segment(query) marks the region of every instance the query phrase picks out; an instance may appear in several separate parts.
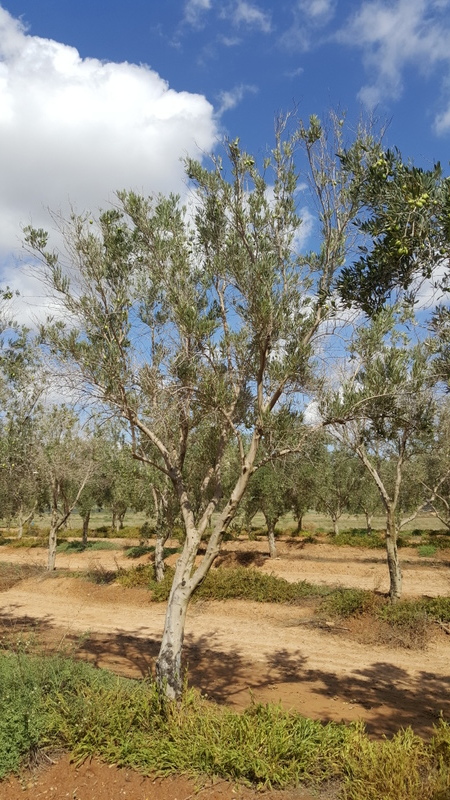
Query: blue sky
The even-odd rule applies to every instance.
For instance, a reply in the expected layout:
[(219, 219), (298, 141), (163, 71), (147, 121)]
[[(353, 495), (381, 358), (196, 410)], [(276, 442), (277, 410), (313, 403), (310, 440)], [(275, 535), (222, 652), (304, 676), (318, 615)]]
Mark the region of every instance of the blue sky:
[(331, 108), (345, 109), (351, 121), (370, 111), (389, 124), (386, 141), (426, 167), (439, 158), (447, 171), (450, 153), (450, 0), (243, 0), (45, 0), (0, 0), (0, 263), (4, 280), (30, 297), (34, 290), (20, 264), (21, 225), (29, 223), (48, 226), (47, 206), (65, 213), (71, 202), (79, 210), (106, 205), (117, 188), (184, 192), (181, 157), (211, 150), (223, 136), (240, 137), (246, 148), (258, 155), (271, 140), (276, 115), (297, 106), (300, 116), (323, 115)]

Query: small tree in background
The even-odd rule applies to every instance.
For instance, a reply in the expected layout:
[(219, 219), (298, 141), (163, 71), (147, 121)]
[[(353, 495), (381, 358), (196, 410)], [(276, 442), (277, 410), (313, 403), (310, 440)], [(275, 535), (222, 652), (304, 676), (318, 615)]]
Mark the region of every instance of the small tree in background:
[(329, 448), (324, 447), (317, 465), (317, 477), (315, 489), (316, 495), (316, 509), (324, 512), (331, 517), (333, 528), (333, 534), (337, 535), (339, 531), (338, 522), (343, 513), (349, 511), (354, 500), (354, 496), (358, 493), (361, 480), (360, 472), (355, 468), (354, 457), (351, 451), (346, 447), (329, 445)]
[(92, 439), (80, 431), (77, 417), (68, 408), (61, 406), (42, 414), (38, 422), (39, 451), (37, 457), (38, 468), (47, 490), (50, 508), (50, 522), (47, 570), (52, 572), (55, 567), (58, 532), (64, 525), (79, 501), (85, 488), (94, 470), (94, 447)]
[[(333, 427), (337, 439), (356, 453), (377, 487), (386, 514), (386, 548), (390, 582), (389, 594), (392, 602), (400, 600), (402, 588), (402, 576), (397, 547), (398, 532), (401, 525), (399, 518), (402, 485), (406, 462), (429, 447), (432, 440), (435, 409), (427, 347), (424, 343), (413, 343), (404, 326), (399, 329), (398, 324), (408, 322), (394, 308), (379, 312), (370, 324), (359, 329), (353, 341), (353, 357), (356, 363), (351, 377), (344, 380), (338, 390), (329, 400), (324, 412), (336, 423)], [(383, 463), (389, 463), (390, 469), (384, 469)], [(417, 505), (422, 506), (422, 498)]]

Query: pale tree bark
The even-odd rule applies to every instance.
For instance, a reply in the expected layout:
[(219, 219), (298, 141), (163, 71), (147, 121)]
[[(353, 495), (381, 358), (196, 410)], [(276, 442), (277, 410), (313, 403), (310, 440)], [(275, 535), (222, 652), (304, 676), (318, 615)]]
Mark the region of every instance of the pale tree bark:
[(195, 590), (205, 578), (213, 562), (219, 553), (223, 536), (234, 517), (247, 486), (255, 461), (260, 439), (260, 433), (255, 430), (247, 455), (244, 459), (240, 475), (228, 501), (216, 521), (201, 562), (194, 572), (195, 560), (202, 536), (208, 525), (218, 498), (210, 504), (209, 508), (205, 511), (198, 526), (194, 525), (194, 516), (185, 492), (180, 491), (180, 504), (186, 532), (186, 537), (182, 552), (178, 560), (168, 602), (162, 639), (156, 667), (157, 679), (160, 689), (168, 700), (180, 699), (183, 688), (183, 676), (181, 659), (186, 615), (189, 602)]
[(398, 530), (391, 509), (387, 514), (386, 543), (387, 560), (390, 580), (390, 588), (389, 593), (392, 604), (400, 600), (402, 592), (402, 573), (398, 554), (397, 543)]
[(339, 534), (339, 526), (338, 522), (340, 515), (339, 516), (333, 513), (330, 514), (332, 520), (333, 528), (333, 535), (335, 535), (335, 536)]
[[(165, 545), (171, 533), (173, 525), (173, 515), (169, 513), (170, 502), (162, 491), (158, 491), (154, 485), (151, 486), (156, 517), (155, 545), (154, 558), (155, 581), (160, 582), (164, 579), (165, 570), (164, 557), (164, 551)], [(170, 489), (167, 485), (166, 492)]]
[(23, 530), (25, 525), (30, 524), (34, 516), (37, 504), (35, 504), (30, 512), (24, 517), (23, 507), (22, 503), (19, 508), (18, 515), (18, 529), (17, 538), (20, 539), (23, 537)]
[(392, 603), (396, 603), (400, 599), (402, 590), (402, 575), (397, 545), (398, 531), (398, 526), (395, 518), (400, 492), (406, 442), (405, 434), (403, 438), (399, 443), (399, 447), (393, 495), (390, 497), (378, 471), (369, 458), (364, 447), (360, 445), (356, 448), (356, 452), (375, 481), (386, 511), (386, 555), (390, 581), (389, 596)]
[(165, 573), (164, 552), (165, 545), (170, 534), (169, 528), (162, 528), (156, 532), (154, 559), (155, 580), (159, 582), (163, 581)]
[(52, 506), (51, 521), (48, 540), (48, 550), (47, 571), (51, 572), (55, 569), (56, 561), (57, 539), (57, 534), (58, 530), (61, 525), (58, 525), (58, 510), (57, 504)]
[(373, 514), (368, 511), (369, 510), (363, 509), (363, 511), (366, 521), (366, 526), (368, 534), (372, 534), (372, 524)]
[(83, 546), (87, 546), (88, 542), (89, 523), (90, 521), (91, 510), (90, 509), (85, 512), (82, 518), (82, 542)]
[(264, 515), (266, 523), (270, 558), (277, 558), (277, 548), (276, 543), (275, 532), (276, 520), (270, 517)]

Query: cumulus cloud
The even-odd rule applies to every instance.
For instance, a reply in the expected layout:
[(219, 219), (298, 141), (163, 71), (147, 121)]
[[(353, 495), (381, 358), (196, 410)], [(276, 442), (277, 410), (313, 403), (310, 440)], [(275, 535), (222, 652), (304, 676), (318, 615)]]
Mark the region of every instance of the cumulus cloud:
[[(365, 66), (372, 79), (360, 90), (360, 98), (367, 106), (372, 107), (387, 98), (396, 99), (401, 95), (403, 88), (403, 72), (406, 67), (413, 66), (423, 74), (430, 74), (437, 65), (450, 67), (450, 27), (448, 19), (449, 0), (397, 0), (390, 2), (383, 0), (366, 0), (336, 36), (337, 40), (345, 44), (363, 49)], [(450, 124), (450, 114), (441, 114), (435, 123), (442, 130)]]
[(184, 177), (181, 157), (210, 150), (215, 142), (217, 127), (213, 108), (202, 95), (174, 91), (156, 72), (144, 65), (104, 62), (94, 59), (82, 59), (75, 48), (54, 41), (27, 35), (21, 23), (0, 6), (0, 220), (0, 258), (18, 248), (22, 225), (32, 221), (34, 225), (47, 227), (49, 223), (46, 207), (67, 212), (69, 199), (79, 211), (105, 206), (118, 188), (132, 188), (146, 192), (184, 191)]

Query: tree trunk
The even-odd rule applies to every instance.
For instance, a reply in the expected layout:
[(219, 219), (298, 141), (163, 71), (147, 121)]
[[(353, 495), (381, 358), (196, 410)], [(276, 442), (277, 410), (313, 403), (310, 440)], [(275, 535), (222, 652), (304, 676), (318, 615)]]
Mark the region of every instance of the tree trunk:
[(337, 535), (339, 534), (339, 530), (338, 521), (339, 517), (332, 515), (333, 531), (333, 535)]
[(165, 571), (164, 556), (164, 547), (166, 542), (169, 537), (169, 527), (165, 527), (157, 530), (156, 535), (154, 559), (155, 579), (157, 582), (161, 582), (164, 578)]
[(82, 538), (82, 542), (83, 546), (87, 546), (88, 540), (88, 535), (89, 525), (91, 512), (92, 511), (88, 510), (83, 517)]
[(18, 533), (17, 537), (20, 539), (23, 535), (23, 530), (25, 525), (30, 525), (33, 519), (36, 507), (36, 502), (34, 506), (30, 513), (24, 517), (23, 514), (23, 507), (21, 504), (19, 511), (18, 518), (19, 524), (18, 529)]
[(303, 514), (301, 514), (297, 516), (297, 525), (296, 529), (294, 533), (297, 535), (301, 533), (303, 526)]
[(392, 514), (387, 513), (386, 536), (386, 546), (387, 558), (390, 580), (390, 587), (389, 594), (391, 603), (395, 603), (400, 600), (402, 591), (402, 575), (400, 563), (398, 555), (397, 544), (397, 528)]
[(198, 546), (197, 543), (192, 542), (188, 545), (178, 561), (166, 611), (165, 622), (161, 645), (156, 665), (156, 674), (159, 687), (167, 699), (174, 700), (181, 698), (183, 687), (183, 678), (181, 662), (182, 650), (187, 609), (194, 587), (189, 580), (192, 566)]
[(365, 510), (364, 513), (366, 520), (367, 533), (370, 534), (372, 533), (372, 521), (373, 515), (369, 513), (369, 512)]
[(47, 571), (52, 572), (55, 568), (57, 542), (58, 520), (57, 508), (54, 507), (52, 510), (50, 527), (48, 543), (48, 554)]
[(20, 539), (23, 537), (23, 528), (24, 524), (23, 513), (23, 506), (21, 503), (18, 512), (18, 529), (17, 538)]
[(181, 697), (183, 686), (183, 677), (181, 669), (181, 658), (187, 609), (191, 596), (196, 588), (205, 578), (219, 552), (223, 536), (234, 518), (249, 481), (261, 437), (259, 431), (255, 431), (247, 455), (242, 464), (242, 471), (228, 500), (217, 518), (203, 557), (200, 564), (195, 568), (195, 561), (202, 535), (205, 531), (216, 504), (212, 500), (203, 516), (200, 524), (197, 528), (187, 494), (181, 484), (179, 496), (185, 526), (186, 536), (181, 555), (177, 562), (167, 607), (163, 634), (156, 666), (157, 683), (160, 691), (170, 701)]
[(269, 549), (269, 554), (270, 558), (277, 558), (277, 552), (275, 534), (275, 521), (266, 519), (267, 530)]

